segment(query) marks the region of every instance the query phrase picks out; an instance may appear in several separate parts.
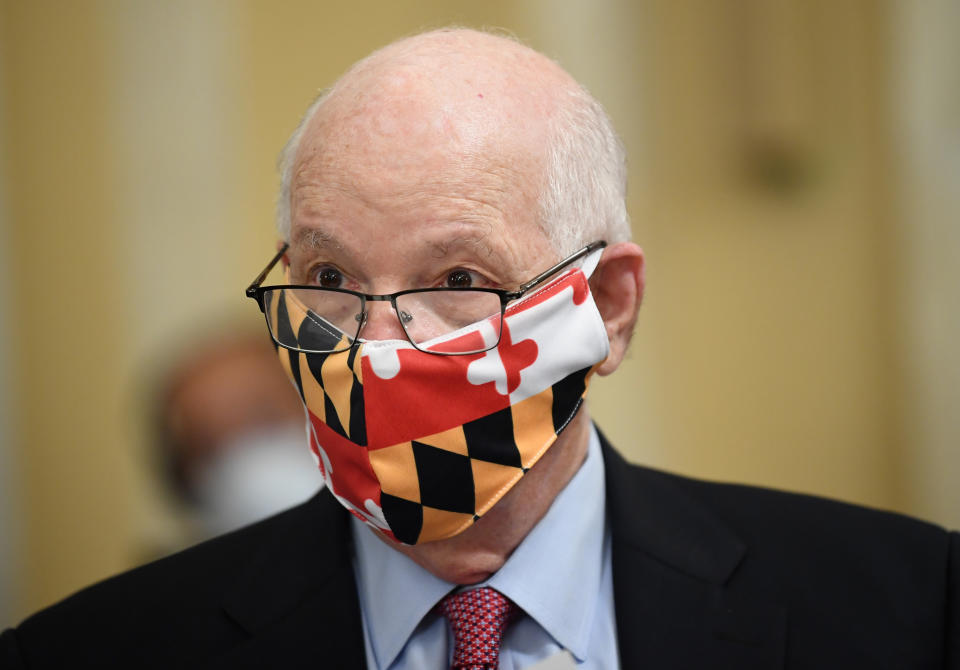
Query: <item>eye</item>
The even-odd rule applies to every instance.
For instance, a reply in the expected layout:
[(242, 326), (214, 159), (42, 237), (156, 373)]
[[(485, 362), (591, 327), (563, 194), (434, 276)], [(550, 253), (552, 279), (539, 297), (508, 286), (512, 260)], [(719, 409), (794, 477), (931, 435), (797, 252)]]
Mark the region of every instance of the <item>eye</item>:
[(445, 281), (444, 286), (450, 288), (471, 288), (474, 284), (474, 277), (469, 271), (461, 269), (450, 271), (448, 274)]
[(312, 279), (318, 286), (326, 288), (340, 288), (343, 283), (343, 276), (341, 272), (335, 268), (328, 266), (324, 266), (314, 270), (312, 274)]

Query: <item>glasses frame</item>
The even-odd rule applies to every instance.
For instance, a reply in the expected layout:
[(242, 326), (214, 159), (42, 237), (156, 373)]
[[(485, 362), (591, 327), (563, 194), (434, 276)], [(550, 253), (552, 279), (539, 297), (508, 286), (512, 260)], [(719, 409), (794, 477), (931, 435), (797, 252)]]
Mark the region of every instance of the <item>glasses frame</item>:
[(288, 250), (289, 244), (285, 243), (246, 289), (245, 295), (256, 301), (266, 319), (265, 291), (284, 289), (300, 289), (350, 294), (360, 299), (363, 318), (358, 321), (358, 326), (351, 346), (330, 351), (314, 351), (286, 345), (278, 341), (267, 318), (267, 323), (273, 341), (279, 346), (292, 351), (304, 353), (335, 353), (346, 351), (355, 346), (366, 320), (367, 311), (366, 306), (367, 301), (378, 302), (390, 302), (407, 339), (417, 350), (436, 355), (467, 355), (485, 352), (498, 347), (502, 334), (502, 327), (498, 332), (496, 341), (484, 349), (466, 352), (447, 352), (422, 349), (411, 337), (407, 331), (405, 321), (395, 301), (398, 297), (409, 294), (429, 292), (484, 292), (496, 294), (500, 301), (500, 317), (502, 321), (507, 305), (512, 301), (518, 299), (557, 273), (593, 252), (608, 246), (605, 240), (599, 240), (589, 244), (512, 290), (496, 288), (461, 288), (447, 287), (408, 289), (388, 294), (368, 294), (347, 289), (291, 284), (261, 286), (263, 281)]

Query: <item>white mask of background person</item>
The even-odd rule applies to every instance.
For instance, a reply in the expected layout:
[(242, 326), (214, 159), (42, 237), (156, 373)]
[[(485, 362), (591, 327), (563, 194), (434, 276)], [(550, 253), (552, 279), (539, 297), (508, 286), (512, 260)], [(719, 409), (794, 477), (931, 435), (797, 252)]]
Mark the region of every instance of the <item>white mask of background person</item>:
[(153, 446), (160, 473), (186, 516), (188, 541), (200, 541), (265, 518), (306, 500), (324, 484), (305, 446), (303, 413), (298, 396), (276, 364), (276, 356), (268, 336), (261, 330), (228, 320), (210, 325), (206, 332), (188, 337), (186, 346), (172, 354), (172, 362), (163, 367), (153, 399), (154, 427)]

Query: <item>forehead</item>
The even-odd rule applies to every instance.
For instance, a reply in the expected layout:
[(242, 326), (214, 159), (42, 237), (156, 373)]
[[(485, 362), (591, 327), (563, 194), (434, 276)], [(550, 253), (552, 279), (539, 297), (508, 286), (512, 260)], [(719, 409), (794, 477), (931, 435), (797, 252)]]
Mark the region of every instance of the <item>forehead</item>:
[(547, 241), (539, 225), (539, 197), (543, 184), (545, 161), (543, 122), (520, 111), (514, 102), (498, 101), (494, 87), (463, 84), (438, 92), (436, 81), (426, 81), (424, 72), (403, 68), (375, 78), (358, 77), (338, 89), (307, 126), (297, 154), (291, 186), (292, 240), (320, 234), (374, 245), (425, 242), (442, 246), (447, 235), (462, 235), (466, 231), (489, 247), (505, 245), (521, 258), (528, 255), (523, 246), (534, 245), (537, 257)]
[(428, 192), (507, 190), (504, 180), (521, 188), (542, 178), (545, 154), (545, 124), (540, 110), (513, 96), (511, 87), (489, 75), (485, 78), (471, 77), (464, 79), (441, 73), (420, 63), (405, 63), (357, 74), (340, 83), (308, 125), (296, 158), (298, 185), (321, 183), (331, 179), (343, 179), (365, 188), (404, 193), (416, 190)]

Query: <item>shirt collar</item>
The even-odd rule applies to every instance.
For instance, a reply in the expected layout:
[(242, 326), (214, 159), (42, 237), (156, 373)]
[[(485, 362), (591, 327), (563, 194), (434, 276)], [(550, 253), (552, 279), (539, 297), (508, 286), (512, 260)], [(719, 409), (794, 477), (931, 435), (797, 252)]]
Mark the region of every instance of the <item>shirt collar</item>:
[(579, 470), (557, 497), (545, 516), (531, 531), (500, 570), (486, 582), (510, 598), (535, 620), (561, 645), (582, 661), (586, 657), (594, 615), (601, 588), (603, 545), (605, 529), (605, 488), (603, 458), (596, 430), (591, 426), (587, 457)]
[[(558, 642), (580, 660), (585, 658), (601, 583), (603, 540), (605, 529), (605, 491), (603, 459), (596, 430), (591, 426), (587, 458), (569, 483), (558, 495), (545, 515), (524, 539), (500, 570), (482, 585), (494, 587), (517, 604)], [(441, 598), (458, 586), (436, 577), (380, 540), (360, 520), (352, 519), (356, 551), (354, 562), (360, 600), (369, 642), (380, 667), (388, 667), (396, 658), (421, 621)]]
[(366, 635), (379, 667), (386, 668), (392, 664), (420, 622), (441, 598), (451, 591), (455, 586), (433, 575), (399, 552), (390, 547), (361, 521), (351, 516), (355, 548), (354, 565)]

